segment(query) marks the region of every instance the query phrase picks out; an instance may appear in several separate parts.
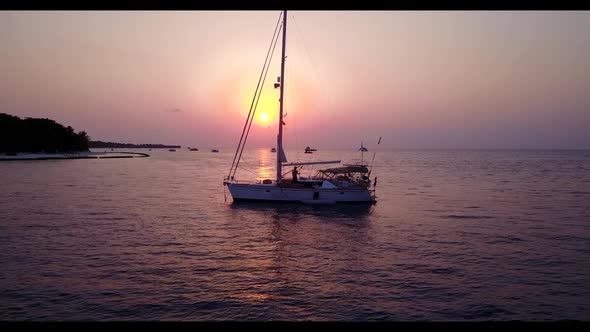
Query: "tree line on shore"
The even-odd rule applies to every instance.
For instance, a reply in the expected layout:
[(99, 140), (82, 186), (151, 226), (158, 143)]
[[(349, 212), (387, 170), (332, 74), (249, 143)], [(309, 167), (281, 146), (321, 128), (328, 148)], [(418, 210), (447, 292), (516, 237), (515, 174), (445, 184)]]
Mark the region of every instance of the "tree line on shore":
[(22, 119), (18, 117), (4, 113), (0, 113), (0, 153), (16, 153), (20, 152), (39, 153), (66, 153), (87, 151), (91, 148), (179, 148), (182, 146), (174, 145), (152, 144), (136, 144), (96, 141), (92, 141), (85, 131), (76, 132), (71, 126), (64, 126), (51, 119), (43, 118), (31, 118), (29, 117)]
[(4, 113), (0, 113), (0, 152), (5, 152), (14, 153), (18, 152), (45, 153), (56, 153), (88, 151), (90, 138), (85, 131), (75, 132), (71, 126), (66, 127), (50, 119), (44, 118), (21, 118)]
[(93, 141), (89, 141), (89, 148), (181, 148), (181, 146), (175, 145), (152, 144), (141, 144), (119, 143), (113, 142)]

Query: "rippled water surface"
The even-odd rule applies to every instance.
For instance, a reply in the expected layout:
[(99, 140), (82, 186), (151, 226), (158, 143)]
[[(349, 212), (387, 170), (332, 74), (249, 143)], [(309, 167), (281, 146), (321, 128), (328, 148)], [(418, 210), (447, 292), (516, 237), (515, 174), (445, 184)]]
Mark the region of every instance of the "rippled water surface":
[[(233, 154), (230, 150), (215, 153), (182, 149), (176, 152), (153, 150), (150, 158), (90, 160), (18, 161), (0, 163), (0, 320), (466, 320), (523, 320), (590, 319), (590, 151), (378, 151), (372, 176), (378, 176), (377, 204), (370, 206), (318, 206), (251, 204), (232, 205), (228, 192), (224, 202), (223, 176), (227, 173)], [(273, 154), (264, 149), (248, 151), (241, 176), (255, 178), (274, 177)], [(320, 160), (358, 157), (345, 151), (319, 151), (312, 155), (288, 153), (291, 158)]]

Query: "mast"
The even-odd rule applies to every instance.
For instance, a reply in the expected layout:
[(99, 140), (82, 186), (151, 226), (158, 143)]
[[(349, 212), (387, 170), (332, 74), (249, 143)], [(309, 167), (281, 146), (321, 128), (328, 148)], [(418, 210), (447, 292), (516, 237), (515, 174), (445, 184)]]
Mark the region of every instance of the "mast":
[(279, 182), (282, 178), (282, 165), (283, 159), (285, 155), (283, 149), (282, 143), (283, 127), (283, 115), (284, 93), (284, 87), (285, 81), (284, 77), (285, 61), (286, 40), (287, 18), (287, 12), (285, 9), (283, 12), (283, 26), (282, 47), (280, 85), (280, 109), (279, 122), (277, 142), (278, 151), (277, 156), (277, 174), (276, 181)]

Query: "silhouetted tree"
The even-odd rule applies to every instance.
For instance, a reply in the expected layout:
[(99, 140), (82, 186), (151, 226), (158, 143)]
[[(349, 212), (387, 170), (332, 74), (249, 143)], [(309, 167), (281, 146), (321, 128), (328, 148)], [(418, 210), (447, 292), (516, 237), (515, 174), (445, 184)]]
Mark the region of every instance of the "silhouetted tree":
[(152, 144), (141, 144), (121, 143), (113, 142), (93, 141), (89, 141), (89, 148), (146, 148), (181, 148), (181, 145), (174, 145)]
[(83, 131), (76, 133), (71, 126), (65, 127), (51, 119), (29, 118), (21, 119), (18, 117), (3, 113), (0, 113), (0, 152), (44, 152), (48, 153), (88, 151), (90, 138), (88, 137), (87, 133)]

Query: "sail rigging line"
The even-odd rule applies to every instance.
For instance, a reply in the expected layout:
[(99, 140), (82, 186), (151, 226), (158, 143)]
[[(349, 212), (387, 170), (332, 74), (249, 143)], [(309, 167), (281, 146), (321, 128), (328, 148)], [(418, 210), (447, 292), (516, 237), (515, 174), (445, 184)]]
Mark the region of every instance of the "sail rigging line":
[(249, 124), (247, 123), (248, 127), (244, 139), (244, 141), (241, 147), (238, 158), (236, 162), (232, 177), (235, 176), (235, 172), (236, 172), (245, 146), (246, 140), (249, 134), (253, 120), (260, 98), (268, 72), (274, 53), (275, 48), (278, 41), (278, 37), (280, 33), (281, 28), (279, 28), (279, 32), (276, 37), (274, 41), (274, 45), (272, 45), (272, 49), (268, 63), (263, 75), (262, 84), (260, 90), (258, 94), (255, 98), (256, 100), (254, 106), (252, 110), (252, 115), (250, 118)]
[(313, 70), (314, 75), (315, 75), (314, 79), (319, 83), (320, 90), (323, 97), (327, 97), (329, 103), (332, 104), (332, 98), (326, 90), (324, 86), (321, 82), (321, 77), (318, 67), (314, 61), (313, 61), (305, 40), (304, 36), (296, 20), (295, 19), (294, 15), (291, 15), (294, 24), (297, 32), (296, 38), (301, 41), (301, 45), (303, 45), (303, 48), (307, 57), (307, 61), (310, 66)]
[[(293, 48), (295, 51), (299, 51), (297, 46), (302, 45), (305, 52), (307, 56), (308, 62), (313, 69), (316, 75), (316, 80), (318, 76), (316, 68), (313, 65), (302, 34), (294, 15), (291, 13), (291, 17), (296, 29), (295, 40), (294, 44), (297, 45)], [(296, 116), (292, 116), (293, 125), (292, 128), (293, 135), (295, 136), (295, 143), (296, 151), (295, 160), (301, 160), (300, 148), (301, 146), (299, 143), (297, 128)], [(291, 81), (290, 79), (293, 74), (289, 74), (287, 79), (290, 83)], [(299, 57), (299, 58), (304, 59), (304, 57), (298, 52)], [(286, 68), (287, 72), (291, 73), (291, 69), (290, 71), (289, 68)], [(289, 113), (293, 113), (292, 109)], [(294, 114), (297, 115), (298, 113)]]
[(259, 170), (261, 166), (260, 163), (252, 162), (252, 160), (245, 159), (243, 156), (241, 159), (241, 164), (240, 171), (243, 172), (249, 173), (255, 175), (259, 175)]
[[(249, 124), (248, 123), (248, 127), (245, 138), (247, 139), (253, 120), (260, 98), (268, 72), (269, 66), (270, 66), (270, 62), (272, 59), (278, 38), (276, 38), (272, 50), (271, 56), (269, 61), (269, 65), (266, 69), (262, 82), (262, 87), (256, 99), (252, 115), (252, 117)], [(236, 169), (238, 164), (239, 164), (242, 153), (245, 146), (245, 139), (240, 152), (240, 157), (237, 162), (236, 167)], [(281, 29), (279, 27), (279, 33)]]
[[(370, 167), (368, 174), (368, 176), (369, 178), (372, 170), (372, 169), (376, 153), (376, 150), (373, 155)], [(377, 145), (379, 145), (381, 141), (382, 137), (379, 137), (379, 139)], [(375, 186), (376, 184), (376, 179), (375, 181)]]
[[(253, 108), (254, 102), (258, 93), (258, 95), (262, 92), (262, 88), (260, 85), (266, 67), (267, 71), (270, 64), (269, 57), (270, 54), (270, 59), (272, 59), (272, 53), (274, 53), (274, 45), (278, 39), (280, 29), (280, 25), (282, 14), (281, 12), (277, 21), (277, 24), (275, 28), (271, 42), (269, 46), (261, 74), (260, 75), (252, 102), (250, 108), (247, 118), (246, 122), (244, 126), (236, 152), (233, 159), (228, 175), (228, 181), (232, 175), (232, 170), (237, 167), (236, 163), (236, 159), (244, 138), (246, 127), (249, 121), (251, 122), (253, 118), (253, 114), (251, 115)], [(260, 93), (258, 92), (260, 87)], [(245, 146), (245, 139), (244, 144)], [(235, 169), (234, 174), (235, 176)]]
[[(306, 57), (301, 56), (303, 65), (311, 67), (313, 75), (312, 74), (313, 81), (318, 88), (319, 86), (319, 93), (322, 101), (327, 102), (322, 104), (322, 109), (334, 107), (334, 97), (326, 89), (324, 84), (322, 84), (322, 76), (320, 73), (319, 62), (313, 60), (310, 52), (308, 47), (303, 33), (296, 20), (294, 15), (292, 13), (291, 16), (296, 31), (295, 38), (297, 45), (301, 45)], [(337, 158), (341, 159), (341, 155)]]
[[(238, 151), (240, 151), (240, 147), (242, 147), (242, 151), (248, 134), (244, 135), (249, 121), (251, 123), (254, 117), (253, 111), (254, 103), (256, 99), (257, 95), (260, 95), (262, 91), (263, 85), (261, 85), (262, 78), (265, 70), (267, 71), (270, 64), (270, 61), (272, 59), (272, 54), (274, 51), (273, 43), (276, 45), (276, 39), (278, 39), (280, 28), (280, 24), (282, 13), (281, 13), (277, 21), (277, 24), (273, 33), (273, 37), (269, 46), (263, 68), (259, 78), (255, 93), (247, 118), (246, 122), (244, 126), (240, 140), (228, 175), (228, 179), (234, 176), (240, 159), (238, 158), (236, 164), (236, 158), (238, 155)], [(270, 54), (270, 60), (269, 59)]]

